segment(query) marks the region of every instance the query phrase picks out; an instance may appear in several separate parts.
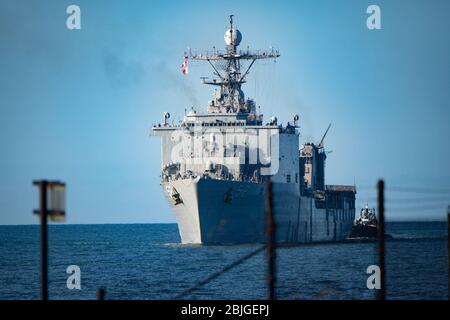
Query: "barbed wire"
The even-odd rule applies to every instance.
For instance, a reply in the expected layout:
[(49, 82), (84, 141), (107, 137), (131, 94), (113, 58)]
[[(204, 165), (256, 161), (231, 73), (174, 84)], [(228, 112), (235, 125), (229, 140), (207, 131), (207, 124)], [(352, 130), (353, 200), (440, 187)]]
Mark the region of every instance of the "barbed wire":
[(406, 207), (392, 207), (386, 206), (386, 212), (390, 213), (395, 212), (414, 212), (421, 211), (419, 212), (441, 210), (446, 212), (447, 205), (443, 205), (439, 206), (426, 206)]
[[(446, 209), (450, 200), (450, 189), (441, 189), (417, 187), (402, 187), (394, 186), (392, 187), (386, 188), (386, 193), (393, 192), (398, 192), (415, 194), (419, 193), (426, 194), (432, 194), (434, 197), (406, 198), (386, 198), (386, 212), (425, 211)], [(185, 297), (209, 283), (224, 273), (243, 263), (260, 252), (266, 249), (266, 245), (262, 245), (262, 246), (247, 254), (220, 270), (210, 275), (203, 280), (199, 281), (192, 286), (174, 297), (174, 299), (181, 299)], [(360, 189), (376, 190), (376, 186), (369, 186), (359, 186)], [(417, 202), (421, 203), (428, 202), (428, 204), (422, 205), (415, 205)], [(370, 198), (376, 202), (377, 198)], [(390, 202), (395, 205), (391, 207)], [(441, 202), (443, 204), (437, 204)]]
[(415, 193), (434, 194), (445, 194), (450, 195), (450, 189), (440, 188), (425, 188), (405, 187), (399, 187), (393, 186), (395, 187), (388, 187), (386, 188), (386, 192), (406, 192)]
[(228, 265), (221, 270), (212, 274), (203, 280), (198, 282), (193, 286), (188, 289), (185, 290), (179, 294), (174, 297), (174, 299), (180, 299), (188, 295), (202, 287), (218, 277), (222, 274), (228, 271), (244, 262), (257, 254), (262, 251), (266, 248), (266, 245), (264, 245), (245, 255), (239, 259)]
[[(413, 187), (391, 186), (386, 186), (385, 191), (387, 195), (390, 192), (396, 192), (413, 193), (434, 194), (450, 195), (450, 189), (444, 188), (435, 188)], [(376, 190), (376, 186), (375, 185), (371, 186), (367, 185), (357, 185), (357, 190)]]
[[(439, 198), (433, 197), (425, 197), (403, 198), (394, 198), (386, 197), (385, 202), (387, 205), (392, 204), (409, 204), (420, 203), (418, 204), (427, 203), (450, 203), (450, 197), (444, 197), (440, 197)], [(369, 198), (365, 198), (364, 200), (371, 203), (375, 203), (378, 199), (375, 197), (371, 197)], [(362, 200), (363, 199), (359, 199), (358, 201)]]

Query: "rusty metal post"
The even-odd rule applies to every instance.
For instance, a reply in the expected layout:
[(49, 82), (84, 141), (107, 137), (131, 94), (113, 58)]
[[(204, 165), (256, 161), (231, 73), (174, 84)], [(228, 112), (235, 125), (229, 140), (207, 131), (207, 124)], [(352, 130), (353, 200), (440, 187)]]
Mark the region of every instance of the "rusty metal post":
[(450, 204), (447, 209), (447, 221), (448, 231), (447, 235), (448, 241), (448, 298), (450, 301)]
[(275, 299), (275, 281), (276, 267), (275, 263), (276, 259), (275, 244), (275, 231), (276, 226), (273, 213), (272, 196), (272, 182), (268, 179), (265, 184), (266, 188), (265, 200), (266, 222), (266, 232), (267, 260), (268, 266), (267, 272), (268, 294), (268, 299), (273, 300)]
[[(58, 181), (36, 180), (32, 182), (34, 186), (38, 187), (39, 193), (39, 209), (32, 210), (34, 214), (38, 214), (40, 219), (40, 249), (41, 257), (40, 255), (41, 273), (41, 300), (48, 300), (48, 224), (47, 222), (49, 216), (51, 220), (59, 221), (65, 218), (65, 208), (64, 193), (65, 183)], [(47, 202), (47, 196), (50, 195), (50, 203)]]
[(47, 210), (47, 182), (48, 181), (44, 180), (39, 183), (40, 197), (40, 229), (41, 259), (41, 300), (48, 301), (48, 243)]
[(384, 203), (384, 193), (385, 185), (383, 180), (379, 180), (377, 184), (378, 198), (378, 232), (377, 236), (378, 242), (378, 265), (380, 269), (380, 281), (381, 287), (377, 295), (377, 300), (385, 300), (385, 227), (384, 210), (385, 212)]

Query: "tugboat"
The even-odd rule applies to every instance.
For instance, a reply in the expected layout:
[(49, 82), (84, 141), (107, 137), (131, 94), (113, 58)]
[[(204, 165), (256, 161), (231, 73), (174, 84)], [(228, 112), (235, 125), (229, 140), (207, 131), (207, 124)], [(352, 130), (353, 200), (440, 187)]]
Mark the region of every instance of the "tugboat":
[(353, 226), (348, 238), (353, 239), (376, 239), (377, 237), (378, 223), (375, 212), (375, 208), (369, 208), (367, 203), (365, 207), (361, 209), (359, 217), (356, 220)]

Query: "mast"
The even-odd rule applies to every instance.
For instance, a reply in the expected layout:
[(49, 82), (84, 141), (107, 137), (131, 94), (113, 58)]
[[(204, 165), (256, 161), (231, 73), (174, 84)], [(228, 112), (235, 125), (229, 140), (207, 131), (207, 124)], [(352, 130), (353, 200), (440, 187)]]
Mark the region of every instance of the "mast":
[[(245, 101), (245, 97), (241, 87), (255, 61), (261, 59), (275, 59), (280, 56), (279, 52), (273, 49), (266, 51), (262, 50), (254, 51), (247, 50), (243, 51), (237, 49), (242, 39), (242, 33), (233, 27), (233, 15), (229, 15), (229, 28), (225, 33), (224, 38), (226, 45), (226, 51), (217, 50), (195, 53), (190, 52), (184, 56), (188, 59), (206, 61), (210, 64), (214, 71), (213, 73), (215, 77), (211, 81), (204, 77), (202, 83), (210, 85), (217, 86), (219, 90), (215, 94), (213, 99), (208, 106), (208, 112), (213, 113), (250, 113), (254, 112), (254, 105), (253, 101)], [(250, 62), (245, 72), (241, 73), (241, 59)], [(222, 72), (218, 71), (222, 68)]]

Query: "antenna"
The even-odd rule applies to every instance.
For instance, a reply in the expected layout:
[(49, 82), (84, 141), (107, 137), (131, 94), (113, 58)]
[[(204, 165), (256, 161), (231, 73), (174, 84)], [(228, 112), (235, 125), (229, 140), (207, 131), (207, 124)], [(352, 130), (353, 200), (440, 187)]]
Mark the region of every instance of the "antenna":
[(230, 16), (229, 14), (230, 20), (230, 33), (231, 45), (234, 49), (233, 31), (233, 16), (234, 16), (232, 13)]
[[(233, 13), (229, 17), (230, 29), (225, 32), (224, 37), (226, 45), (226, 50), (222, 51), (214, 48), (212, 52), (207, 51), (199, 54), (189, 51), (187, 59), (205, 61), (209, 63), (213, 69), (213, 74), (219, 78), (210, 79), (202, 78), (204, 84), (211, 85), (219, 87), (220, 93), (214, 99), (215, 102), (213, 108), (214, 112), (227, 113), (248, 113), (251, 111), (246, 102), (244, 93), (241, 87), (246, 82), (246, 78), (256, 60), (263, 59), (275, 59), (280, 56), (279, 52), (272, 49), (269, 51), (257, 51), (253, 52), (248, 49), (245, 51), (238, 51), (237, 48), (241, 42), (242, 38), (242, 34), (238, 29), (234, 29)], [(248, 61), (249, 65), (246, 68), (245, 72), (241, 72), (241, 61)]]
[(323, 136), (319, 144), (318, 143), (318, 148), (323, 148), (323, 143), (326, 136), (331, 126), (331, 123), (330, 123)]

